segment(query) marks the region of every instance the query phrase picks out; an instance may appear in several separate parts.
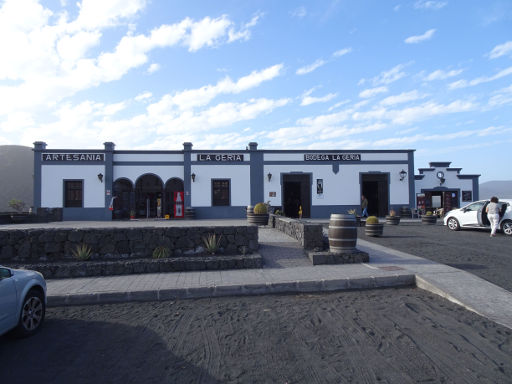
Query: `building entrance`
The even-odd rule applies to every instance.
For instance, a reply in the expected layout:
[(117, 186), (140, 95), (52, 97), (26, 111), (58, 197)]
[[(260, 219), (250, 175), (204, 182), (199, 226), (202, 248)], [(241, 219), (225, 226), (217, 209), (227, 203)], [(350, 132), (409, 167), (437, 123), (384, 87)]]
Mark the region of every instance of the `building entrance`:
[(178, 178), (172, 178), (166, 182), (165, 186), (164, 209), (164, 215), (166, 214), (173, 218), (176, 216), (175, 210), (174, 195), (175, 192), (184, 192), (184, 184), (182, 180)]
[(159, 177), (149, 174), (147, 174), (142, 176), (137, 180), (135, 188), (135, 209), (136, 217), (141, 218), (153, 218), (158, 217), (158, 215), (162, 216), (162, 202), (163, 184)]
[(113, 219), (126, 219), (130, 218), (130, 213), (134, 206), (135, 200), (135, 196), (132, 184), (130, 180), (124, 179), (119, 179), (114, 182), (113, 189), (113, 195), (114, 199), (113, 204)]
[(302, 207), (302, 218), (311, 218), (311, 175), (307, 174), (287, 174), (283, 176), (282, 206), (283, 206), (284, 215), (288, 217), (299, 217), (299, 208)]
[(367, 198), (368, 202), (368, 214), (373, 216), (384, 217), (389, 213), (389, 185), (388, 174), (362, 174), (361, 194)]

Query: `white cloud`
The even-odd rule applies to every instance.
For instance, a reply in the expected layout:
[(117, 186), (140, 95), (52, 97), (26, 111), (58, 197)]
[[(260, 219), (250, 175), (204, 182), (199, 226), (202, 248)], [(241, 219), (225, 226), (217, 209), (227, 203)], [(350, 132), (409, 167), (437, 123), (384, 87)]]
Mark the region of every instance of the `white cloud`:
[(512, 85), (508, 86), (499, 90), (492, 96), (490, 98), (488, 102), (489, 106), (494, 107), (495, 107), (508, 104), (512, 104)]
[(447, 104), (442, 104), (432, 101), (426, 102), (422, 104), (401, 109), (389, 110), (383, 107), (373, 109), (368, 111), (360, 112), (356, 112), (351, 116), (355, 121), (362, 120), (388, 120), (395, 124), (406, 124), (427, 119), (434, 116), (445, 114), (464, 112), (470, 111), (475, 109), (476, 105), (469, 101), (457, 100)]
[(307, 14), (306, 8), (303, 6), (301, 6), (297, 8), (290, 12), (290, 15), (294, 18), (300, 19), (304, 18)]
[(296, 74), (299, 75), (304, 75), (312, 72), (327, 63), (324, 60), (320, 59), (318, 59), (313, 63), (309, 65), (297, 69)]
[[(182, 45), (192, 52), (205, 47), (212, 47), (247, 38), (249, 29), (259, 21), (259, 14), (241, 28), (240, 33), (235, 32), (235, 23), (224, 15), (217, 18), (206, 17), (198, 21), (187, 18), (175, 24), (157, 26), (147, 34), (134, 34), (130, 31), (121, 38), (113, 50), (92, 54), (92, 49), (98, 47), (101, 41), (103, 29), (133, 19), (146, 4), (146, 0), (114, 0), (107, 3), (97, 0), (86, 0), (81, 3), (79, 14), (75, 20), (68, 21), (66, 17), (52, 18), (52, 12), (33, 0), (12, 0), (4, 2), (0, 10), (0, 34), (9, 38), (0, 39), (0, 51), (5, 59), (0, 61), (0, 79), (13, 81), (0, 86), (0, 116), (21, 110), (45, 108), (56, 104), (80, 91), (108, 82), (119, 80), (131, 70), (147, 63), (149, 54), (153, 49)], [(156, 70), (158, 66), (154, 64), (149, 67), (149, 72)]]
[(151, 74), (159, 70), (160, 69), (160, 65), (157, 63), (152, 63), (148, 68), (147, 72), (150, 74)]
[(453, 82), (449, 84), (449, 89), (453, 89), (462, 88), (466, 87), (479, 85), (479, 84), (491, 82), (512, 74), (512, 66), (502, 70), (496, 74), (490, 77), (486, 76), (477, 78), (470, 81), (464, 80), (464, 79)]
[(335, 98), (338, 95), (335, 93), (330, 93), (324, 96), (320, 97), (315, 97), (309, 96), (311, 92), (304, 94), (300, 105), (302, 106), (306, 106), (317, 103), (322, 103), (327, 102)]
[(419, 9), (438, 10), (446, 6), (447, 2), (442, 1), (426, 0), (420, 0), (415, 2), (414, 7), (414, 8)]
[(283, 64), (278, 64), (259, 71), (253, 71), (248, 75), (240, 78), (235, 82), (228, 77), (221, 80), (215, 85), (209, 85), (196, 89), (186, 90), (176, 93), (172, 96), (168, 96), (169, 108), (176, 106), (183, 110), (206, 105), (214, 98), (220, 94), (236, 94), (258, 86), (263, 82), (271, 80), (280, 75), (283, 69)]
[(237, 31), (233, 29), (230, 29), (228, 34), (229, 36), (228, 42), (231, 42), (239, 40), (247, 41), (251, 35), (251, 28), (257, 25), (257, 24), (263, 15), (262, 13), (257, 13), (249, 22), (242, 25), (241, 29)]
[(458, 75), (464, 71), (463, 69), (458, 69), (460, 70), (453, 70), (449, 71), (437, 70), (432, 72), (427, 76), (423, 79), (426, 81), (443, 80), (447, 79), (451, 77), (454, 77)]
[(384, 86), (380, 86), (380, 87), (373, 88), (364, 90), (359, 93), (359, 97), (364, 98), (368, 98), (373, 97), (379, 94), (388, 92), (388, 88)]
[(138, 95), (133, 99), (136, 101), (141, 101), (146, 100), (152, 97), (152, 93), (148, 91), (147, 91)]
[(512, 53), (512, 41), (508, 41), (508, 42), (495, 46), (491, 52), (488, 55), (490, 59), (495, 59), (505, 55)]
[(353, 48), (349, 47), (334, 52), (333, 55), (335, 57), (340, 57), (349, 53), (353, 50), (351, 49)]
[(399, 64), (389, 70), (383, 71), (377, 76), (369, 80), (364, 78), (359, 81), (358, 85), (364, 84), (369, 81), (375, 86), (382, 85), (387, 85), (396, 81), (408, 75), (402, 70), (411, 63), (407, 63), (405, 64)]
[(385, 106), (389, 106), (416, 100), (421, 98), (425, 96), (420, 95), (416, 90), (414, 90), (409, 92), (404, 92), (398, 95), (395, 95), (384, 98), (386, 99), (381, 100), (380, 104)]
[(420, 35), (411, 36), (405, 39), (404, 42), (408, 44), (414, 44), (422, 42), (431, 39), (436, 31), (436, 29), (429, 29), (431, 30), (427, 30), (424, 34)]
[(347, 104), (350, 103), (350, 100), (348, 99), (339, 102), (330, 107), (329, 107), (328, 111), (330, 112), (335, 109)]

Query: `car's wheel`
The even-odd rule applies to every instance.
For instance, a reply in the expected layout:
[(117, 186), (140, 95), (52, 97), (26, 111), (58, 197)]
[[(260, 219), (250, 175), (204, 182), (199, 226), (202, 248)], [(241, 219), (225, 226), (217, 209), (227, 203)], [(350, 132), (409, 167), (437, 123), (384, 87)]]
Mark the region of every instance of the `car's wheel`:
[(511, 220), (507, 220), (502, 223), (501, 228), (502, 231), (505, 235), (512, 236), (512, 222)]
[(457, 219), (453, 217), (450, 217), (447, 221), (447, 225), (450, 230), (457, 231), (460, 229), (460, 225)]
[(39, 291), (35, 289), (29, 291), (24, 299), (22, 307), (18, 325), (15, 331), (16, 335), (20, 337), (27, 337), (37, 332), (40, 328), (44, 320), (45, 314), (45, 303), (43, 294)]

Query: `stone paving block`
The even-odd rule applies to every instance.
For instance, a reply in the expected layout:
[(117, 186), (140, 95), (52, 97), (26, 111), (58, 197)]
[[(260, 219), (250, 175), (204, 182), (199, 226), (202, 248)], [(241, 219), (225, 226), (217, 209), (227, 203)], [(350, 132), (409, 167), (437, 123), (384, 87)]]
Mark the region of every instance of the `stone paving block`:
[(296, 285), (297, 287), (297, 291), (300, 292), (318, 292), (322, 291), (322, 281), (297, 281)]

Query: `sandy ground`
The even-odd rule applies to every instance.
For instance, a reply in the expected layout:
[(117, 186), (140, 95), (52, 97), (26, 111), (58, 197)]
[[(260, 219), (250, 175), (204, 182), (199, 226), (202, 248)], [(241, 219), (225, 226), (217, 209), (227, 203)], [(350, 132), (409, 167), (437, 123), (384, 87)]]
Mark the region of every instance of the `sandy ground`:
[(464, 230), (453, 232), (443, 225), (401, 224), (397, 226), (385, 225), (382, 237), (369, 237), (364, 234), (364, 227), (358, 228), (358, 238), (370, 241), (375, 243), (451, 266), (471, 273), (512, 292), (512, 237), (499, 233), (493, 238), (489, 237), (490, 231), (476, 229)]
[(419, 289), (387, 289), (389, 290), (348, 292), (317, 295), (283, 295), (189, 300), (185, 301), (49, 308), (47, 321), (40, 333), (29, 339), (13, 340), (7, 337), (0, 338), (1, 383), (328, 383), (415, 383), (419, 382), (450, 383), (512, 383), (512, 331)]

